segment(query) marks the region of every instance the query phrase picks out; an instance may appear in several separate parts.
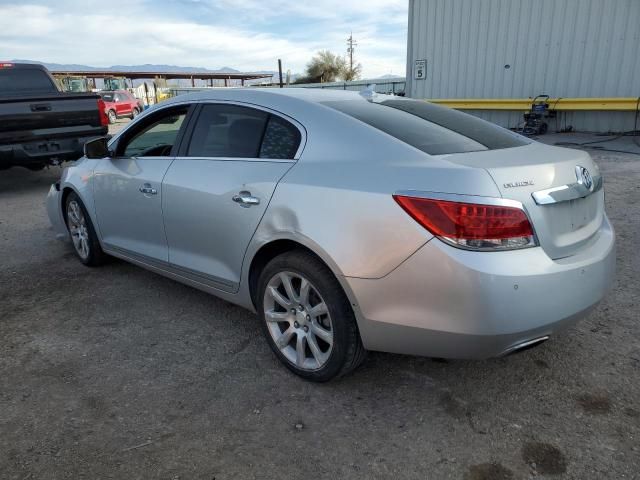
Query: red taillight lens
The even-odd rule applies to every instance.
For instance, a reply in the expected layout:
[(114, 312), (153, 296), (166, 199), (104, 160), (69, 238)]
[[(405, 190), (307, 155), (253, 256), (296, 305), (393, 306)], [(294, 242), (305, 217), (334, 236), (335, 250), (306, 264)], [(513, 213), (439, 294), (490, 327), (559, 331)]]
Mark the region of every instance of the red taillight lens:
[(396, 202), (415, 220), (434, 235), (447, 242), (459, 247), (482, 250), (511, 249), (535, 246), (536, 242), (532, 226), (525, 212), (520, 208), (509, 206), (504, 206), (459, 202), (399, 195), (393, 195)]
[(100, 118), (100, 122), (101, 126), (108, 126), (109, 122), (108, 117), (106, 111), (106, 106), (104, 100), (100, 99), (97, 100), (97, 101)]

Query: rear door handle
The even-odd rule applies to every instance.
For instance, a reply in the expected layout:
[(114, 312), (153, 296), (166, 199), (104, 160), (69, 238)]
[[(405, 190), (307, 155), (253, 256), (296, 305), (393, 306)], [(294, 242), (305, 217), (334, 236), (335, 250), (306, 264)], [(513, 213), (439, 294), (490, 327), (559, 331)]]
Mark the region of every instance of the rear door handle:
[(257, 197), (251, 195), (251, 192), (247, 191), (242, 191), (232, 197), (232, 200), (237, 203), (241, 206), (247, 208), (251, 206), (260, 204), (260, 199)]
[(152, 187), (150, 183), (144, 183), (139, 189), (140, 192), (146, 195), (155, 195), (158, 193), (156, 189)]

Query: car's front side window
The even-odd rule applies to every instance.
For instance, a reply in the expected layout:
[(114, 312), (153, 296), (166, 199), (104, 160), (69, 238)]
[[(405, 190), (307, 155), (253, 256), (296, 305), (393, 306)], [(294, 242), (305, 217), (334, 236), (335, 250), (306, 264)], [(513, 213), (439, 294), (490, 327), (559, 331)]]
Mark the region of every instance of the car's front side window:
[(118, 156), (125, 157), (168, 156), (171, 152), (188, 112), (188, 107), (180, 107), (176, 109), (170, 109), (158, 115), (154, 115), (150, 120), (141, 125), (129, 135), (126, 135), (123, 142), (119, 142), (117, 150)]

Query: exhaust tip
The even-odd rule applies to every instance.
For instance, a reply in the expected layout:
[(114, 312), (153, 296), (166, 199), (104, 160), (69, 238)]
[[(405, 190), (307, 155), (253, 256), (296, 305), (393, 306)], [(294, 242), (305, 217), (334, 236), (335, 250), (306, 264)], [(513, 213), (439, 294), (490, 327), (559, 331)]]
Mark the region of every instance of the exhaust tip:
[(506, 356), (522, 352), (529, 349), (533, 348), (545, 342), (550, 338), (548, 334), (544, 336), (538, 337), (534, 339), (519, 343), (511, 347), (504, 352), (502, 356)]

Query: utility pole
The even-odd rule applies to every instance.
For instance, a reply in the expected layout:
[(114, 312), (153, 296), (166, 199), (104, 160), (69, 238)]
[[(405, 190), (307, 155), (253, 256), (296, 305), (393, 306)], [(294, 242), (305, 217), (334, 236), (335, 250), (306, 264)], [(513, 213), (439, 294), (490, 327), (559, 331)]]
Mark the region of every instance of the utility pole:
[(347, 52), (349, 56), (350, 73), (351, 72), (353, 71), (353, 58), (355, 47), (357, 46), (357, 42), (354, 40), (352, 32), (351, 32), (350, 36), (347, 40), (347, 46), (348, 44)]

